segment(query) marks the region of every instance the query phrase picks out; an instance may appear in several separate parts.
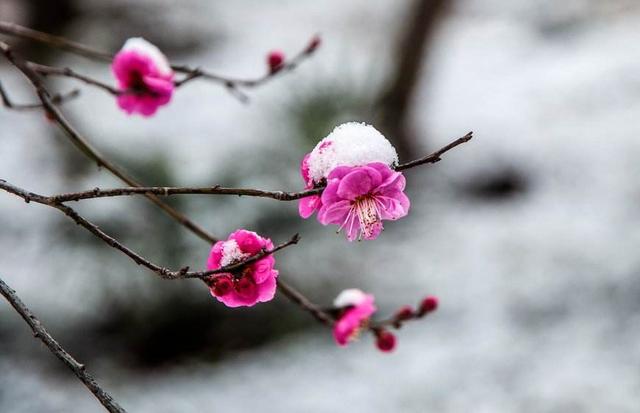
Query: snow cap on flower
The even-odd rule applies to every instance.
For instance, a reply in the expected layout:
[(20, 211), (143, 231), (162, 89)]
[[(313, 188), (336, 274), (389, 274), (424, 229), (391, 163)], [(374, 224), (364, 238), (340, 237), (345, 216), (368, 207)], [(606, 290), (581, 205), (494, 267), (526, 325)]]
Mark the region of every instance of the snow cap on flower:
[(368, 294), (356, 289), (349, 289), (341, 292), (335, 300), (334, 306), (345, 309), (335, 322), (333, 329), (334, 339), (339, 346), (345, 346), (359, 335), (359, 333), (367, 324), (370, 317), (376, 310), (373, 295)]
[(138, 113), (144, 116), (152, 116), (160, 106), (165, 105), (169, 102), (175, 88), (173, 80), (174, 74), (167, 59), (161, 51), (155, 46), (142, 38), (131, 38), (126, 41), (123, 47), (116, 55), (112, 63), (112, 70), (116, 78), (120, 92), (117, 98), (118, 106), (129, 114)]
[(154, 63), (161, 74), (168, 75), (172, 75), (173, 71), (166, 56), (162, 53), (158, 47), (141, 37), (134, 37), (126, 40), (120, 51), (132, 51), (149, 57)]
[[(258, 260), (229, 273), (214, 274), (209, 282), (211, 295), (229, 307), (252, 306), (259, 302), (271, 301), (275, 294), (278, 271), (274, 269), (275, 259), (272, 255), (268, 255)], [(212, 270), (241, 262), (263, 250), (273, 249), (273, 244), (270, 239), (262, 237), (254, 232), (241, 229), (231, 233), (227, 240), (216, 242), (210, 252), (207, 264), (207, 269)]]
[(398, 156), (396, 150), (386, 138), (372, 126), (364, 123), (348, 122), (338, 126), (326, 137), (319, 142), (309, 155), (307, 162), (309, 179), (317, 183), (327, 177), (332, 170), (339, 166), (361, 166), (373, 162), (380, 162), (392, 167), (398, 163)]
[(335, 298), (333, 303), (335, 307), (340, 308), (359, 305), (366, 300), (367, 296), (364, 292), (358, 289), (353, 288), (344, 290)]

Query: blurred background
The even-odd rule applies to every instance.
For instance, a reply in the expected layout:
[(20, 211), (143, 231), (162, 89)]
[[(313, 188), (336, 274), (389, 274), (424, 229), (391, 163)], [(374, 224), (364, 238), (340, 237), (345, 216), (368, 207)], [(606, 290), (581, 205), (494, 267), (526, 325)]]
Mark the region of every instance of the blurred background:
[[(63, 78), (48, 81), (60, 93), (80, 86), (82, 95), (63, 107), (73, 123), (102, 151), (146, 185), (222, 185), (291, 190), (302, 189), (298, 160), (336, 125), (346, 120), (370, 121), (392, 140), (405, 160), (424, 155), (473, 129), (476, 138), (446, 155), (441, 163), (407, 171), (412, 208), (408, 218), (388, 224), (378, 241), (349, 244), (331, 228), (297, 217), (297, 204), (263, 199), (196, 196), (173, 197), (170, 202), (220, 238), (241, 226), (266, 234), (279, 243), (300, 230), (302, 243), (277, 255), (281, 275), (317, 302), (328, 303), (343, 288), (358, 287), (376, 294), (381, 316), (432, 293), (443, 303), (437, 314), (401, 329), (398, 348), (391, 356), (377, 352), (369, 335), (345, 349), (335, 347), (329, 332), (281, 296), (250, 309), (228, 309), (213, 299), (198, 281), (164, 282), (86, 233), (56, 211), (0, 193), (0, 273), (71, 354), (86, 364), (105, 388), (130, 412), (391, 412), (604, 412), (640, 411), (640, 257), (636, 251), (640, 238), (640, 121), (640, 3), (634, 0), (491, 0), (343, 1), (245, 0), (233, 2), (146, 0), (0, 0), (0, 18), (115, 52), (130, 36), (143, 36), (160, 47), (174, 63), (186, 63), (231, 76), (254, 77), (266, 72), (266, 52), (278, 48), (290, 55), (304, 47), (312, 35), (320, 32), (323, 42), (316, 55), (297, 70), (249, 93), (252, 102), (243, 105), (218, 85), (198, 81), (178, 90), (171, 104), (149, 119), (125, 116), (110, 95)], [(0, 110), (0, 177), (34, 192), (48, 194), (122, 185), (81, 156), (40, 112), (22, 113)], [(19, 316), (4, 301), (0, 303), (0, 412), (99, 412), (103, 409), (78, 380), (34, 338)], [(142, 198), (87, 200), (74, 206), (101, 227), (150, 259), (171, 267), (203, 268), (209, 248)], [(73, 69), (113, 83), (108, 66), (38, 45), (1, 36), (33, 60)], [(16, 102), (35, 102), (35, 95), (16, 70), (1, 61), (0, 80)]]

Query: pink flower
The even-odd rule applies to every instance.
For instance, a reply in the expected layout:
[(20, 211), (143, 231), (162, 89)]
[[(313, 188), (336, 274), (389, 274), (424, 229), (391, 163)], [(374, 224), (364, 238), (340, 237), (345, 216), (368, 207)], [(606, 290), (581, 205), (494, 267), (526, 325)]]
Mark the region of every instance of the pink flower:
[(363, 166), (352, 167), (342, 166), (333, 169), (329, 175), (326, 189), (322, 193), (321, 200), (322, 204), (318, 213), (318, 220), (324, 225), (335, 224), (340, 226), (338, 232), (345, 228), (347, 239), (351, 241), (363, 238), (369, 240), (377, 238), (383, 228), (382, 220), (395, 220), (408, 214), (410, 201), (403, 192), (406, 182), (402, 173), (394, 171), (384, 163), (374, 162)]
[(359, 333), (367, 324), (371, 315), (376, 311), (373, 295), (367, 294), (357, 289), (349, 289), (341, 292), (334, 302), (335, 306), (344, 309), (334, 325), (333, 330), (334, 339), (339, 346), (345, 346), (359, 335)]
[(129, 114), (138, 113), (146, 117), (153, 115), (161, 105), (165, 105), (170, 101), (175, 87), (173, 80), (174, 74), (166, 57), (157, 47), (141, 38), (132, 38), (127, 40), (122, 48), (115, 56), (112, 65), (112, 70), (117, 80), (118, 86), (121, 92), (117, 99), (118, 106)]
[[(298, 208), (300, 216), (305, 219), (311, 216), (316, 210), (320, 209), (322, 204), (320, 195), (313, 195), (299, 200)], [(305, 184), (305, 190), (313, 189), (315, 185), (309, 174), (309, 170), (308, 161), (310, 154), (306, 154), (301, 163), (300, 168), (300, 172)]]
[[(229, 307), (252, 306), (259, 302), (267, 302), (274, 298), (276, 287), (276, 279), (278, 275), (278, 271), (274, 269), (275, 259), (271, 254), (253, 263), (248, 265), (233, 273), (226, 273), (216, 274), (210, 283), (210, 292), (216, 299)], [(241, 229), (232, 233), (226, 241), (219, 241), (212, 247), (207, 264), (207, 269), (213, 270), (245, 260), (265, 249), (273, 249), (273, 244), (271, 240), (260, 236), (254, 232)]]

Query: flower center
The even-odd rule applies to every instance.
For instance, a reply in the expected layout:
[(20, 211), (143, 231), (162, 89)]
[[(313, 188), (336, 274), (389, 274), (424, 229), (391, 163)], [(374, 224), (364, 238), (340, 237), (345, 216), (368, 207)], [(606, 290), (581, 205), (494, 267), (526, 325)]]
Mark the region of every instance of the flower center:
[(360, 229), (365, 238), (371, 237), (375, 228), (381, 223), (381, 215), (377, 204), (378, 202), (372, 195), (364, 195), (357, 198), (353, 203), (352, 208), (357, 216), (360, 224)]

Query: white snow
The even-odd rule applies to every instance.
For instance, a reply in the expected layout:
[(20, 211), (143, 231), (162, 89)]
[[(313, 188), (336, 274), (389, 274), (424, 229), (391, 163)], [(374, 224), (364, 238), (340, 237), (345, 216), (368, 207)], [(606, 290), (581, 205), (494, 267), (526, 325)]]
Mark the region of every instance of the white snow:
[(316, 183), (327, 176), (336, 166), (361, 166), (373, 162), (381, 162), (390, 165), (398, 164), (398, 156), (395, 149), (387, 139), (377, 130), (373, 126), (356, 122), (348, 122), (338, 126), (326, 137), (319, 142), (310, 154), (308, 161), (310, 176)]
[(249, 256), (251, 254), (243, 253), (235, 240), (229, 240), (224, 242), (223, 247), (221, 263), (222, 267), (241, 261)]
[(124, 44), (121, 50), (124, 51), (135, 51), (148, 56), (153, 60), (162, 74), (169, 75), (173, 73), (167, 58), (160, 50), (158, 47), (141, 37), (136, 37), (134, 38), (129, 38)]
[(334, 302), (334, 306), (339, 308), (348, 306), (357, 305), (365, 299), (366, 295), (363, 291), (354, 288), (344, 290), (335, 298)]

